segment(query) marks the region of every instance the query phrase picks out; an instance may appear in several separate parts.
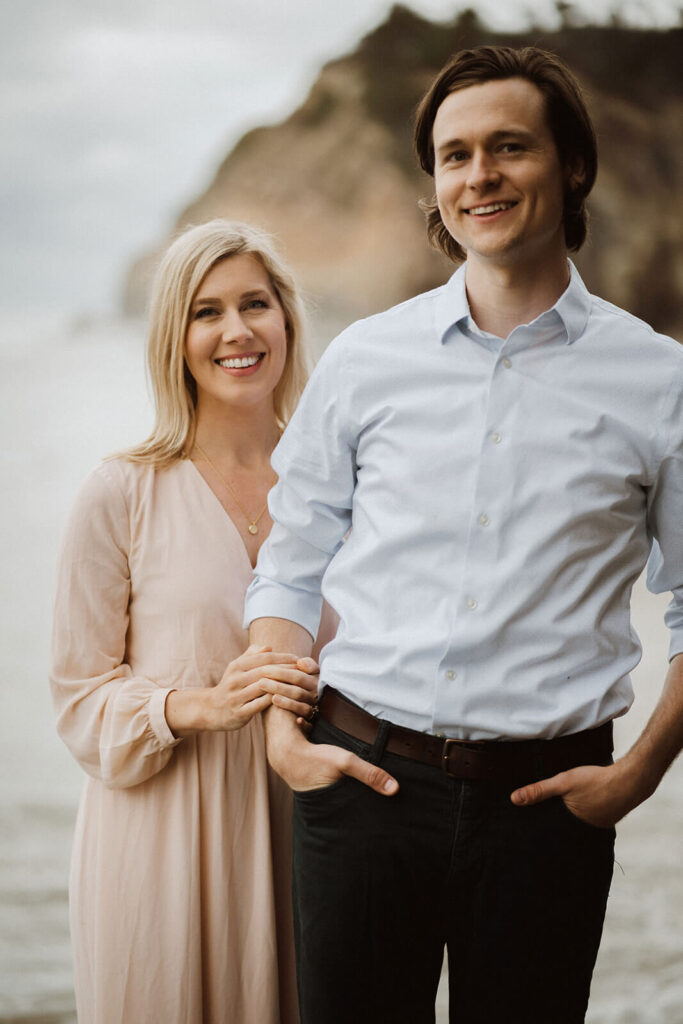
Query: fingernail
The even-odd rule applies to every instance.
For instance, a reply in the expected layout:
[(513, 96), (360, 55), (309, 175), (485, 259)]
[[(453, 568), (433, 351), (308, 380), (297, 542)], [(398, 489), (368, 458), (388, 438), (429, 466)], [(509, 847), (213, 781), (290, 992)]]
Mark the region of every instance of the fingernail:
[(397, 782), (393, 779), (390, 778), (385, 781), (383, 788), (384, 791), (389, 794), (394, 793), (398, 788)]
[(314, 659), (308, 657), (298, 659), (297, 664), (301, 671), (312, 672), (318, 668), (317, 664)]

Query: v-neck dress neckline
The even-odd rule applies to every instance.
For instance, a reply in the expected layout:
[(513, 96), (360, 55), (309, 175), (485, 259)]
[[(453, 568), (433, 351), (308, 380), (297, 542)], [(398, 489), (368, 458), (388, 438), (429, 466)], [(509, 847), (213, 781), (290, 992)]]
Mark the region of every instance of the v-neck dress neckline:
[(203, 491), (207, 491), (222, 514), (222, 518), (227, 521), (245, 557), (252, 574), (256, 565), (252, 565), (250, 556), (244, 541), (235, 522), (230, 514), (226, 509), (213, 489), (203, 476), (194, 462), (189, 458), (185, 460), (191, 465), (193, 472), (198, 479), (200, 487)]

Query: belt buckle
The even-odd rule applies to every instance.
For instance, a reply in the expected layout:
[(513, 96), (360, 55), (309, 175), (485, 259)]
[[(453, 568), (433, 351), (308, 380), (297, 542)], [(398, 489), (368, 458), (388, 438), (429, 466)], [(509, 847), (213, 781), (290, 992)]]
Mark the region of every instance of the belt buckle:
[[(486, 750), (485, 742), (479, 741), (460, 740), (456, 738), (444, 738), (442, 752), (442, 770), (450, 777), (462, 779), (475, 779), (481, 777), (482, 770), (486, 774), (485, 768), (481, 764), (481, 753)], [(448, 766), (450, 749), (453, 745), (457, 753), (455, 760), (454, 771), (450, 771)]]
[(459, 740), (452, 738), (445, 738), (443, 742), (441, 761), (442, 759), (442, 769), (448, 776), (454, 777), (452, 773), (449, 771), (448, 767), (449, 745), (456, 744), (460, 744)]

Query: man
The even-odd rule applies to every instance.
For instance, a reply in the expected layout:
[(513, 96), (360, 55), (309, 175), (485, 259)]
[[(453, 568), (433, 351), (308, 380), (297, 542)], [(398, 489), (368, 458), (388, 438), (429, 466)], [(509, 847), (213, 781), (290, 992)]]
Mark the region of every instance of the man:
[[(316, 630), (322, 592), (341, 617), (339, 632), (322, 659), (320, 714), (307, 738), (290, 714), (273, 707), (266, 724), (271, 762), (295, 791), (294, 877), (301, 1007), (303, 1024), (431, 1022), (444, 945), (449, 954), (451, 1020), (471, 1024), (576, 1024), (584, 1018), (612, 871), (615, 822), (651, 794), (682, 744), (683, 679), (683, 350), (626, 313), (590, 295), (566, 257), (586, 237), (585, 201), (597, 174), (596, 140), (579, 89), (563, 63), (544, 51), (485, 47), (457, 54), (432, 85), (417, 114), (416, 143), (422, 166), (435, 178), (436, 198), (428, 210), (429, 233), (451, 257), (467, 259), (446, 285), (353, 326), (329, 346), (273, 459), (280, 480), (272, 495), (273, 528), (246, 603), (252, 641), (307, 656)], [(647, 560), (654, 537), (650, 589), (673, 591), (671, 665), (659, 706), (631, 752), (612, 764), (611, 724), (633, 701), (629, 675), (641, 652), (628, 618), (631, 587)]]

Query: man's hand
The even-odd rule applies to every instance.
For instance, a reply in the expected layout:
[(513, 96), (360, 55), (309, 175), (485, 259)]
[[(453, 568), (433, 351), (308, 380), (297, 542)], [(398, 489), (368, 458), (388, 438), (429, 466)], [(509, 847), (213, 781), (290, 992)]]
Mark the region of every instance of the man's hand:
[(302, 734), (293, 715), (274, 706), (267, 711), (265, 718), (268, 756), (271, 765), (294, 791), (311, 791), (329, 786), (344, 776), (351, 776), (384, 796), (393, 795), (398, 789), (398, 782), (381, 768), (366, 761), (349, 751), (333, 745), (312, 743)]
[(683, 743), (683, 654), (678, 654), (671, 662), (662, 694), (643, 732), (631, 749), (612, 765), (607, 767), (589, 766), (575, 768), (545, 780), (521, 788), (511, 793), (511, 801), (518, 806), (531, 805), (555, 796), (560, 796), (569, 810), (584, 821), (599, 827), (611, 827), (653, 793), (668, 768), (680, 751)]
[(648, 796), (648, 792), (640, 792), (631, 773), (627, 772), (619, 761), (609, 766), (581, 766), (518, 789), (511, 794), (511, 801), (518, 806), (533, 805), (552, 797), (560, 796), (570, 812), (587, 823), (599, 827), (609, 827), (614, 825), (639, 803)]

